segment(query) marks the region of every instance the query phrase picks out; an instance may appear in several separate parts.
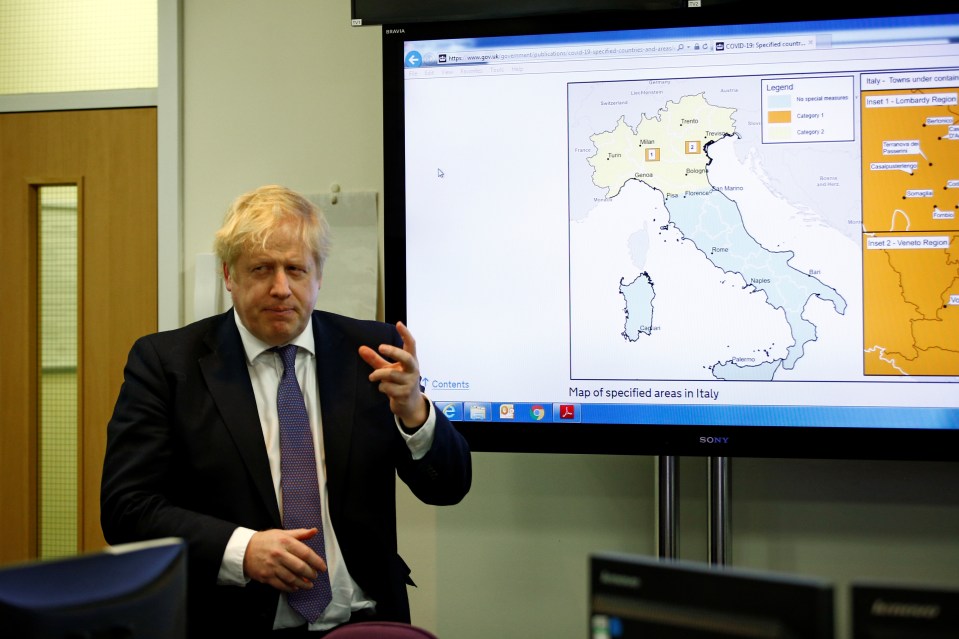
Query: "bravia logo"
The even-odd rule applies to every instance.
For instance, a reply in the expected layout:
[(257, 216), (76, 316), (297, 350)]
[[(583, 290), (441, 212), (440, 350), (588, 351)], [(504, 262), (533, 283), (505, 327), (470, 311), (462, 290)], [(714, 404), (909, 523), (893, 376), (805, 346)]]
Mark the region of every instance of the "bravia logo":
[(908, 618), (923, 619), (934, 619), (939, 617), (941, 609), (939, 605), (934, 603), (894, 602), (886, 602), (880, 599), (876, 599), (871, 606), (871, 614), (874, 616)]
[(391, 34), (405, 34), (405, 29), (399, 28), (394, 28), (390, 29), (386, 29), (385, 33), (388, 35)]
[(699, 439), (699, 443), (704, 444), (729, 444), (729, 437), (700, 436)]

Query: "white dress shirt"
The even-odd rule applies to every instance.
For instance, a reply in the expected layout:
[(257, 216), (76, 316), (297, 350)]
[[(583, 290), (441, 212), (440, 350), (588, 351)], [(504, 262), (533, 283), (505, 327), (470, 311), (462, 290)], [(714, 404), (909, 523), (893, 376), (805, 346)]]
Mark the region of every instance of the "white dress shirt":
[[(320, 404), (316, 373), (315, 347), (312, 324), (290, 343), (297, 346), (295, 372), (304, 397), (312, 431), (321, 497), (322, 520), (327, 562), (332, 592), (332, 601), (322, 615), (309, 627), (313, 630), (325, 630), (348, 620), (352, 611), (375, 606), (350, 576), (341, 553), (330, 519), (326, 486), (325, 463)], [(283, 372), (283, 364), (279, 354), (268, 350), (272, 347), (255, 337), (242, 323), (238, 315), (234, 313), (243, 344), (271, 470), (277, 502), (282, 513), (279, 425), (276, 405), (278, 385)], [(217, 583), (224, 586), (244, 586), (250, 580), (243, 573), (243, 559), (250, 540), (255, 531), (239, 526), (234, 532), (224, 553)], [(421, 459), (431, 447), (435, 425), (435, 411), (431, 410), (426, 423), (412, 435), (405, 432), (396, 417), (397, 428), (406, 441), (414, 459)], [(274, 629), (304, 625), (304, 619), (288, 605), (285, 594), (281, 594), (274, 623)]]

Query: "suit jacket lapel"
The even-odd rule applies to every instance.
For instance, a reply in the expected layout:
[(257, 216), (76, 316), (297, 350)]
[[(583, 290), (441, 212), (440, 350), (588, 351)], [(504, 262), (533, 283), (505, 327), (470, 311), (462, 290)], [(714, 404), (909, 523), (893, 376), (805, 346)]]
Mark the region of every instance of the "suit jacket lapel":
[(200, 357), (199, 363), (212, 397), (255, 485), (257, 494), (267, 507), (277, 528), (281, 526), (281, 520), (254, 395), (247, 367), (243, 345), (231, 310), (221, 316), (224, 320), (217, 323), (205, 340), (212, 352)]
[(355, 407), (355, 382), (359, 357), (351, 348), (338, 330), (319, 313), (314, 312), (312, 325), (316, 350), (317, 376), (321, 408), (328, 494), (330, 503), (331, 517), (339, 510), (338, 505), (343, 503), (342, 499), (352, 439)]

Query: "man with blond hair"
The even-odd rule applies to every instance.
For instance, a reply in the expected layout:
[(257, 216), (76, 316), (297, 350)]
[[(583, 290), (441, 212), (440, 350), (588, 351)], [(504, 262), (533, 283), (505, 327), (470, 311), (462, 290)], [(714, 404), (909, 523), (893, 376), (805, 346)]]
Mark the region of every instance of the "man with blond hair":
[(369, 619), (409, 621), (409, 569), (397, 553), (395, 483), (397, 474), (424, 503), (439, 505), (458, 503), (471, 484), (470, 452), (462, 437), (422, 393), (414, 338), (406, 326), (359, 320), (314, 310), (329, 249), (329, 229), (321, 211), (304, 197), (284, 187), (270, 185), (238, 197), (213, 242), (234, 307), (227, 312), (175, 330), (145, 336), (134, 344), (124, 371), (124, 379), (110, 424), (101, 491), (101, 524), (110, 544), (173, 536), (184, 538), (188, 545), (188, 620), (191, 637), (278, 636), (303, 633), (314, 638), (341, 624)]

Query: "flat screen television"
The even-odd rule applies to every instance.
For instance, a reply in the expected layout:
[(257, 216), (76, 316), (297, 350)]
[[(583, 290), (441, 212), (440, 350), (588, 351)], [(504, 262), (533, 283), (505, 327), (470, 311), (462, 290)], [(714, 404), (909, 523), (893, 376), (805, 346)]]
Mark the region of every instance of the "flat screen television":
[(598, 552), (590, 557), (589, 638), (595, 639), (831, 639), (835, 636), (834, 585), (824, 580), (772, 572), (719, 567), (681, 560), (659, 560), (645, 556)]
[(945, 639), (959, 637), (959, 589), (875, 581), (853, 582), (850, 587), (852, 608), (852, 639)]
[(385, 319), (406, 321), (415, 336), (425, 390), (479, 451), (571, 452), (713, 456), (956, 460), (959, 456), (959, 12), (919, 0), (888, 8), (811, 4), (728, 2), (712, 9), (618, 12), (518, 19), (384, 25), (383, 31)]
[(71, 639), (81, 637), (121, 639), (186, 639), (186, 544), (180, 539), (170, 538), (116, 546), (106, 550), (62, 559), (38, 561), (3, 567), (0, 571), (0, 635), (22, 639)]

